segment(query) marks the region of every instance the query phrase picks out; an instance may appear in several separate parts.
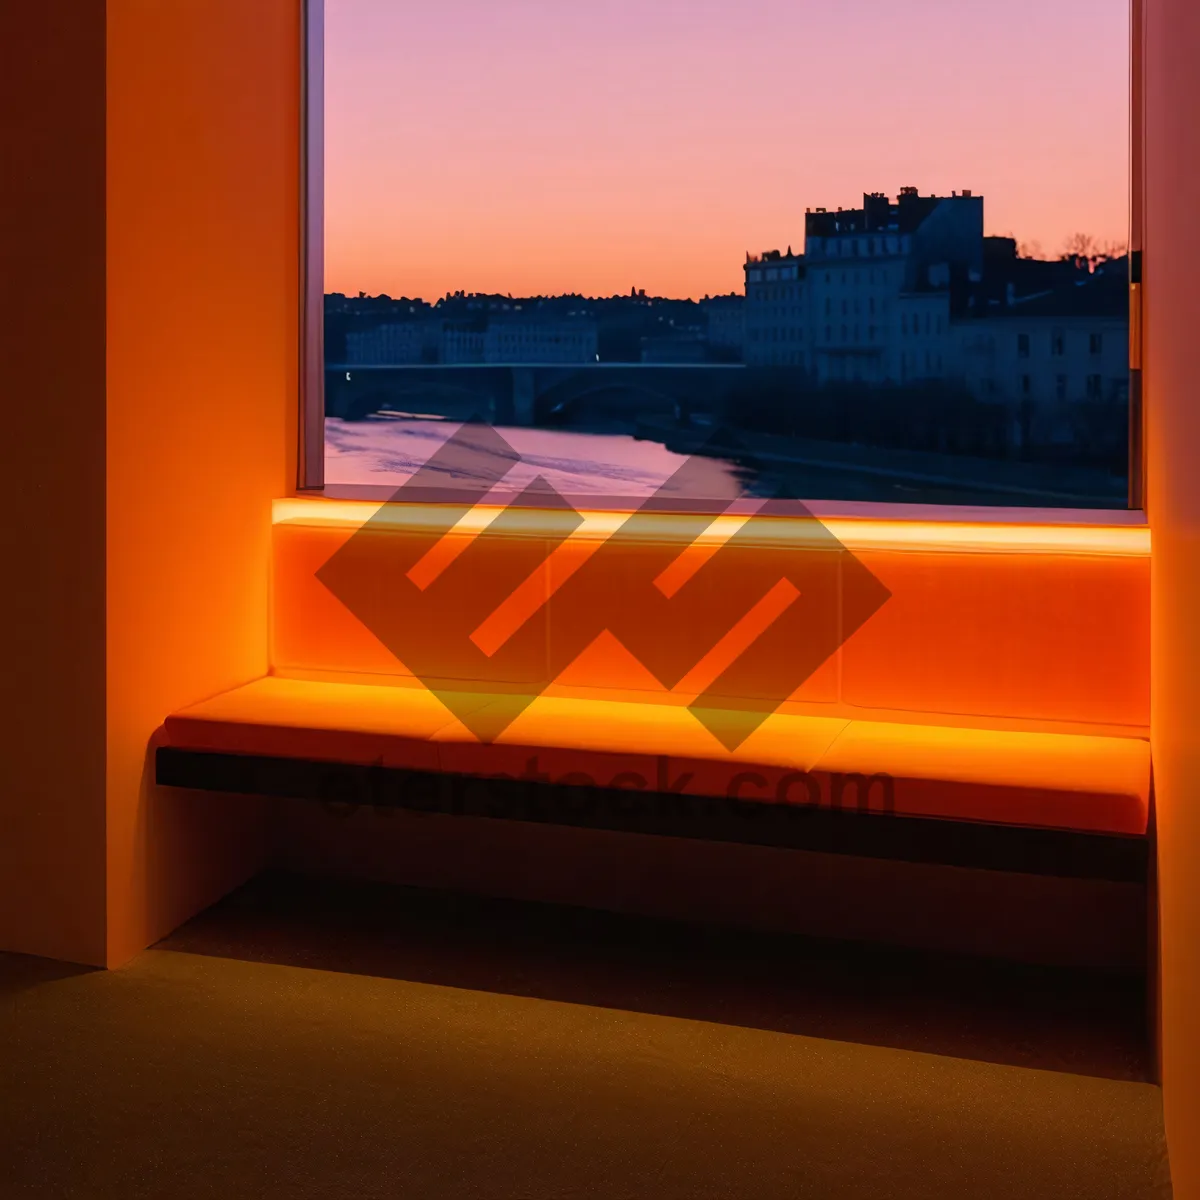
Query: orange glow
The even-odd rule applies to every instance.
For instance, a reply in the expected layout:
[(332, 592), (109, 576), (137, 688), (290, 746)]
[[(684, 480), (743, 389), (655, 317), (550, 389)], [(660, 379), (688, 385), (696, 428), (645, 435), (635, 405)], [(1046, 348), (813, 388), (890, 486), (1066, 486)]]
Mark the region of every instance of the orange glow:
[[(822, 516), (820, 524), (849, 549), (893, 549), (1001, 553), (1039, 553), (1149, 558), (1151, 546), (1150, 528), (1132, 524), (1076, 524), (925, 520)], [(433, 505), (383, 505), (367, 501), (313, 499), (294, 497), (275, 501), (273, 523), (355, 530), (370, 520), (374, 528), (415, 529), (435, 527), (443, 510)], [(759, 517), (753, 525), (754, 539), (770, 545), (802, 544), (816, 541), (811, 518)], [(688, 564), (688, 576), (698, 570), (704, 559), (746, 523), (745, 515), (716, 516), (712, 524), (693, 544), (705, 554)], [(595, 540), (611, 536), (627, 518), (627, 512), (582, 512), (585, 522), (571, 540)], [(635, 538), (646, 541), (678, 538), (683, 522), (667, 513), (652, 517), (640, 515)], [(557, 514), (531, 509), (510, 512), (514, 525), (509, 536), (542, 536)], [(503, 509), (479, 505), (463, 518), (461, 528), (474, 532), (483, 531)]]
[[(903, 720), (1011, 723), (1015, 728), (1143, 731), (1149, 725), (1149, 534), (1144, 526), (1006, 525), (826, 518), (825, 523), (888, 588), (893, 598), (787, 699), (787, 706), (808, 705), (838, 715), (894, 714)], [(387, 533), (378, 539), (379, 554), (420, 558), (447, 523), (446, 515), (428, 507), (296, 498), (275, 503), (272, 669), (279, 674), (348, 673), (402, 678), (411, 674), (317, 579), (319, 568), (366, 520)], [(507, 533), (529, 558), (528, 539), (541, 540), (551, 553), (514, 588), (498, 586), (505, 556), (495, 552), (480, 565), (479, 588), (497, 571), (497, 607), (473, 627), (475, 646), (491, 656), (528, 622), (533, 644), (543, 645), (556, 621), (576, 619), (599, 631), (608, 627), (600, 598), (595, 611), (558, 613), (561, 587), (622, 523), (620, 513), (587, 514), (584, 526), (556, 549), (549, 533), (559, 514), (515, 511)], [(619, 690), (677, 705), (696, 698), (699, 667), (667, 691), (617, 638), (604, 633), (554, 679), (531, 663), (516, 683), (539, 679), (545, 691), (572, 695)], [(722, 517), (693, 542), (694, 521), (666, 516), (639, 519), (637, 534), (614, 560), (616, 570), (677, 544), (655, 573), (671, 581), (686, 567), (691, 574), (744, 518)], [(796, 553), (823, 553), (810, 522), (764, 517), (755, 524), (755, 553), (780, 556), (779, 580)], [(498, 510), (470, 514), (471, 528), (484, 528)], [(745, 614), (738, 612), (713, 635), (714, 644)], [(447, 663), (447, 677), (461, 677), (455, 664)], [(577, 593), (571, 605), (588, 605)]]
[[(683, 708), (616, 697), (604, 701), (540, 697), (492, 744), (478, 743), (423, 686), (389, 687), (266, 678), (174, 714), (165, 725), (170, 744), (189, 749), (280, 756), (455, 773), (529, 778), (531, 758), (539, 779), (585, 778), (601, 786), (653, 791), (665, 766), (683, 794), (729, 796), (785, 803), (804, 802), (809, 791), (794, 787), (799, 773), (830, 797), (839, 777), (885, 774), (893, 780), (895, 813), (1141, 834), (1147, 826), (1150, 751), (1146, 740), (865, 722), (818, 716), (773, 715), (731, 755)], [(480, 691), (473, 697), (480, 707), (504, 699)]]
[(751, 608), (717, 643), (680, 682), (677, 691), (698, 697), (706, 692), (716, 681), (783, 612), (799, 597), (800, 593), (789, 580), (780, 579), (778, 583)]

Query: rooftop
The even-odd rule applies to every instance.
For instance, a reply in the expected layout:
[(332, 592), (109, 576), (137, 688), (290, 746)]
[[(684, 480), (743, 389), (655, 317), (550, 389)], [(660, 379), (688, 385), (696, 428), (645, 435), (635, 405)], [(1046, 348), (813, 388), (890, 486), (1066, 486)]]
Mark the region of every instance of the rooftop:
[(942, 202), (969, 200), (982, 205), (982, 196), (976, 196), (968, 189), (961, 193), (955, 192), (950, 197), (922, 196), (916, 187), (904, 187), (895, 201), (882, 192), (864, 194), (862, 207), (857, 209), (840, 209), (833, 213), (823, 207), (806, 212), (806, 236), (828, 237), (854, 233), (887, 232), (911, 233), (915, 231)]

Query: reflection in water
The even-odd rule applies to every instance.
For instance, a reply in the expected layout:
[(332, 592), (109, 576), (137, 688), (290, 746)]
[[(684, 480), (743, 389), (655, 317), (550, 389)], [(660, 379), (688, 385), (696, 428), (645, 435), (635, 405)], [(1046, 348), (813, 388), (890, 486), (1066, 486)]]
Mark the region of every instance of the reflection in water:
[[(506, 427), (498, 431), (520, 457), (508, 473), (502, 486), (505, 494), (515, 494), (540, 478), (565, 497), (642, 499), (654, 494), (690, 460), (658, 443), (641, 441), (626, 433), (569, 431)], [(454, 422), (382, 417), (356, 422), (329, 419), (326, 424), (326, 484), (332, 487), (400, 488), (460, 426)], [(731, 499), (740, 494), (754, 494), (745, 470), (732, 462), (711, 459), (704, 493)], [(486, 468), (481, 458), (476, 480), (460, 477), (456, 482), (480, 482)]]
[[(655, 495), (727, 503), (739, 497), (783, 496), (811, 500), (937, 505), (983, 505), (1122, 508), (1122, 481), (1101, 479), (1100, 485), (1064, 493), (1059, 469), (1041, 470), (1036, 476), (1002, 463), (972, 463), (973, 478), (939, 478), (924, 462), (887, 465), (895, 456), (876, 451), (871, 461), (803, 461), (768, 451), (755, 458), (713, 455), (703, 458), (676, 453), (659, 442), (638, 439), (614, 423), (590, 423), (586, 429), (499, 428), (499, 432), (519, 457), (492, 496), (512, 498), (540, 478), (576, 505), (621, 506)], [(457, 421), (382, 414), (359, 421), (326, 420), (326, 484), (328, 492), (386, 499), (411, 478), (461, 426)], [(487, 471), (487, 459), (479, 457), (473, 471), (458, 471), (449, 483), (478, 485)], [(677, 473), (691, 462), (685, 479)]]

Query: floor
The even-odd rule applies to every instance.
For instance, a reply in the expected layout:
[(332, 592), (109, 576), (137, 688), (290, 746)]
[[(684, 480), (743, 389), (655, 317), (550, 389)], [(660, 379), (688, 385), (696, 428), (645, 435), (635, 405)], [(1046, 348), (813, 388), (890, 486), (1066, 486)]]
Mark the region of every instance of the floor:
[(0, 1197), (216, 1197), (693, 1198), (1113, 1198), (1168, 1197), (1158, 1089), (1145, 1081), (1144, 996), (1133, 982), (635, 920), (568, 909), (273, 876), (254, 882), (118, 972), (92, 972), (0, 955)]

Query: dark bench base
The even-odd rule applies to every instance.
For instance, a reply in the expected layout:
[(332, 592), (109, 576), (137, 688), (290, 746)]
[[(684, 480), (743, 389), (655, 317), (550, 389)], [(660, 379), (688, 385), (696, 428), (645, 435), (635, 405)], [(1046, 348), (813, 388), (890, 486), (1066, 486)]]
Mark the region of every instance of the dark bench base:
[(156, 753), (156, 780), (161, 785), (224, 793), (317, 801), (340, 813), (372, 808), (475, 817), (818, 852), (828, 854), (1073, 879), (1146, 884), (1149, 870), (1149, 842), (1142, 837), (931, 819), (802, 806), (763, 804), (737, 800), (436, 773), (379, 767), (159, 747)]

